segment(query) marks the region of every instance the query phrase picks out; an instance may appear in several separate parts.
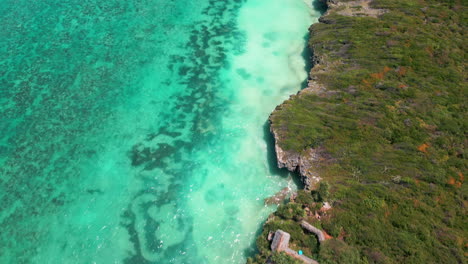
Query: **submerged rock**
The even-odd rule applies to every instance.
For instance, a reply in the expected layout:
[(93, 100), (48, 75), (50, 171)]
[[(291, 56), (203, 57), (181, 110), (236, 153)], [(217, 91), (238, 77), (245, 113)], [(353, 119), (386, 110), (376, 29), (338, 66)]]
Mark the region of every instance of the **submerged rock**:
[(279, 204), (283, 202), (286, 198), (288, 194), (289, 194), (291, 190), (289, 187), (285, 187), (280, 191), (275, 194), (275, 195), (265, 199), (264, 201), (265, 205)]

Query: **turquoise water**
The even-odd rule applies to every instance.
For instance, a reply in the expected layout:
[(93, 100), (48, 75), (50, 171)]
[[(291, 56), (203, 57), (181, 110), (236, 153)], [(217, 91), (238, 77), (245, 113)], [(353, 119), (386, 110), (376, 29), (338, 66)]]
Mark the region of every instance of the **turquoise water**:
[(295, 187), (290, 175), (275, 170), (266, 123), (269, 113), (288, 96), (298, 91), (307, 76), (303, 54), (307, 29), (320, 15), (309, 2), (301, 0), (195, 0), (191, 1), (133, 0), (128, 1), (106, 0), (3, 0), (0, 6), (0, 184), (0, 263), (242, 263), (254, 250), (255, 238), (263, 222), (274, 207), (264, 207), (263, 200), (286, 186)]

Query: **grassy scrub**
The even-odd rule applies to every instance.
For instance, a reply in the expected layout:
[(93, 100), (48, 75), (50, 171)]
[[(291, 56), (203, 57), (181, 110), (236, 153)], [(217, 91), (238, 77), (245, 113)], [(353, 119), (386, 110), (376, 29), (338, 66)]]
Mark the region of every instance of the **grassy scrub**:
[(301, 210), (309, 203), (317, 203), (317, 193), (301, 193), (301, 201), (280, 207), (272, 220), (265, 225), (263, 234), (258, 239), (259, 254), (255, 258), (258, 263), (269, 256), (266, 238), (267, 230), (278, 228), (291, 233), (291, 240), (308, 254), (323, 263), (466, 263), (468, 252), (467, 188), (463, 178), (466, 173), (467, 90), (466, 75), (466, 8), (464, 1), (398, 0), (374, 0), (370, 6), (389, 10), (379, 18), (342, 16), (333, 12), (326, 16), (325, 23), (314, 24), (310, 29), (310, 45), (320, 61), (313, 71), (314, 80), (326, 87), (326, 92), (318, 94), (304, 93), (285, 102), (272, 116), (272, 124), (281, 139), (279, 144), (283, 149), (300, 153), (309, 148), (320, 148), (324, 154), (318, 172), (330, 185), (328, 200), (334, 208), (315, 225), (334, 237), (321, 245), (306, 239), (314, 236), (304, 233), (296, 221), (302, 217)]

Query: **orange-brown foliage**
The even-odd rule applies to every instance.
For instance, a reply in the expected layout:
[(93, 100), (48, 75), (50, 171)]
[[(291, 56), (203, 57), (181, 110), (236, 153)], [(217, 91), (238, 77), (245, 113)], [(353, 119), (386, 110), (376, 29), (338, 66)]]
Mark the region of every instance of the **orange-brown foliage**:
[(324, 230), (323, 229), (323, 233), (324, 235), (326, 240), (331, 239), (332, 239), (334, 238), (330, 235)]
[(371, 88), (372, 82), (368, 81), (370, 80), (364, 79), (363, 78), (362, 82), (366, 88)]
[(450, 177), (448, 181), (448, 184), (453, 185), (455, 185), (456, 181), (453, 177)]
[(385, 77), (385, 75), (386, 73), (392, 70), (391, 69), (391, 68), (387, 66), (385, 66), (381, 72), (373, 73), (369, 75), (374, 79), (381, 80)]
[(387, 210), (387, 212), (386, 210), (384, 214), (385, 218), (389, 218), (387, 217), (390, 216), (391, 213), (389, 213), (391, 212)]
[(443, 11), (439, 13), (439, 18), (443, 18), (442, 19), (449, 17), (448, 16), (447, 12)]
[(456, 242), (459, 247), (463, 247), (464, 241), (465, 240), (461, 237), (457, 236), (456, 238)]
[(422, 152), (427, 153), (427, 149), (429, 146), (430, 145), (425, 143), (421, 145), (418, 147), (418, 150)]
[(462, 182), (464, 182), (464, 175), (460, 172), (458, 172), (459, 180)]
[(402, 76), (406, 75), (406, 74), (408, 70), (408, 68), (403, 66), (401, 66), (397, 69), (399, 70), (397, 71), (400, 76)]
[(338, 237), (338, 239), (342, 240), (348, 235), (346, 233), (342, 228)]
[(455, 179), (457, 178), (451, 177), (449, 178), (448, 183), (448, 184), (452, 185), (457, 188), (460, 188), (462, 186), (464, 179), (464, 177), (462, 173), (460, 172), (457, 173), (459, 180)]
[(403, 45), (406, 47), (410, 47), (411, 45), (410, 40), (407, 40), (405, 44)]
[(374, 73), (370, 74), (372, 78), (381, 80), (382, 78), (383, 80), (384, 74), (383, 72), (378, 72), (380, 73)]
[(434, 55), (434, 51), (432, 47), (428, 46), (425, 48), (425, 50), (432, 58)]

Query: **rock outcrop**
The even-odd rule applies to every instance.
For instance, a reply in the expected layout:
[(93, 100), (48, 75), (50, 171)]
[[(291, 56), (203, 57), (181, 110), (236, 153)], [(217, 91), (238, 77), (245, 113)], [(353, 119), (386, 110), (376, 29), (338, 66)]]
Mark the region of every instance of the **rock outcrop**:
[(372, 8), (370, 4), (373, 0), (358, 0), (356, 1), (343, 2), (337, 1), (327, 1), (328, 3), (329, 10), (337, 10), (336, 12), (341, 15), (346, 16), (365, 17), (363, 16), (376, 17), (388, 12), (389, 10)]
[[(285, 168), (292, 172), (299, 172), (301, 179), (305, 186), (305, 189), (314, 189), (314, 185), (320, 181), (320, 177), (313, 168), (318, 165), (319, 156), (316, 149), (311, 148), (307, 149), (300, 153), (293, 151), (284, 150), (281, 146), (281, 133), (274, 128), (273, 117), (274, 111), (269, 119), (270, 125), (270, 130), (274, 137), (275, 143), (275, 149), (277, 160), (277, 166), (280, 168)], [(314, 66), (311, 71), (307, 87), (299, 92), (295, 95), (291, 95), (290, 99), (305, 93), (321, 93), (326, 91), (325, 87), (316, 82), (314, 76), (314, 72), (319, 68), (322, 70), (326, 70), (326, 59), (319, 54), (314, 52), (311, 52), (315, 55), (311, 58)], [(334, 0), (320, 0), (329, 6), (336, 6), (338, 2)], [(275, 111), (280, 110), (285, 103), (284, 103), (276, 107)]]
[(264, 201), (265, 205), (269, 205), (276, 204), (278, 205), (282, 203), (286, 198), (291, 191), (292, 190), (288, 187), (285, 187), (274, 195), (274, 196), (267, 198)]
[[(320, 150), (312, 148), (306, 149), (299, 153), (295, 151), (290, 151), (286, 150), (281, 147), (281, 131), (274, 128), (273, 112), (269, 119), (270, 123), (270, 130), (274, 137), (275, 141), (275, 148), (277, 160), (277, 164), (279, 168), (285, 168), (293, 172), (299, 172), (301, 179), (305, 186), (305, 189), (314, 189), (316, 184), (321, 180), (317, 173), (317, 169), (319, 165), (319, 161), (323, 158)], [(377, 17), (387, 12), (387, 10), (381, 9), (375, 9), (370, 6), (371, 0), (359, 0), (350, 2), (346, 2), (335, 0), (320, 0), (328, 6), (327, 12), (318, 20), (322, 23), (334, 23), (327, 17), (334, 12), (346, 16), (364, 16)], [(324, 71), (328, 71), (336, 66), (329, 62), (325, 54), (321, 54), (318, 47), (311, 46), (313, 56), (311, 59), (314, 65), (309, 74), (308, 86), (296, 94), (291, 96), (290, 99), (305, 94), (311, 93), (320, 95), (322, 94), (333, 93), (333, 91), (327, 91), (326, 87), (318, 82), (315, 75)], [(275, 111), (280, 110), (285, 103), (276, 107)], [(343, 49), (346, 49), (347, 44), (343, 44)]]
[(279, 168), (285, 168), (293, 172), (299, 172), (301, 179), (305, 186), (305, 189), (313, 189), (313, 186), (320, 181), (320, 178), (316, 172), (315, 173), (314, 167), (318, 165), (319, 157), (317, 150), (311, 148), (306, 150), (302, 153), (297, 153), (293, 151), (286, 151), (281, 148), (279, 143), (280, 139), (277, 132), (276, 132), (271, 125), (270, 130), (274, 137), (275, 141), (275, 149), (277, 160), (277, 164)]

